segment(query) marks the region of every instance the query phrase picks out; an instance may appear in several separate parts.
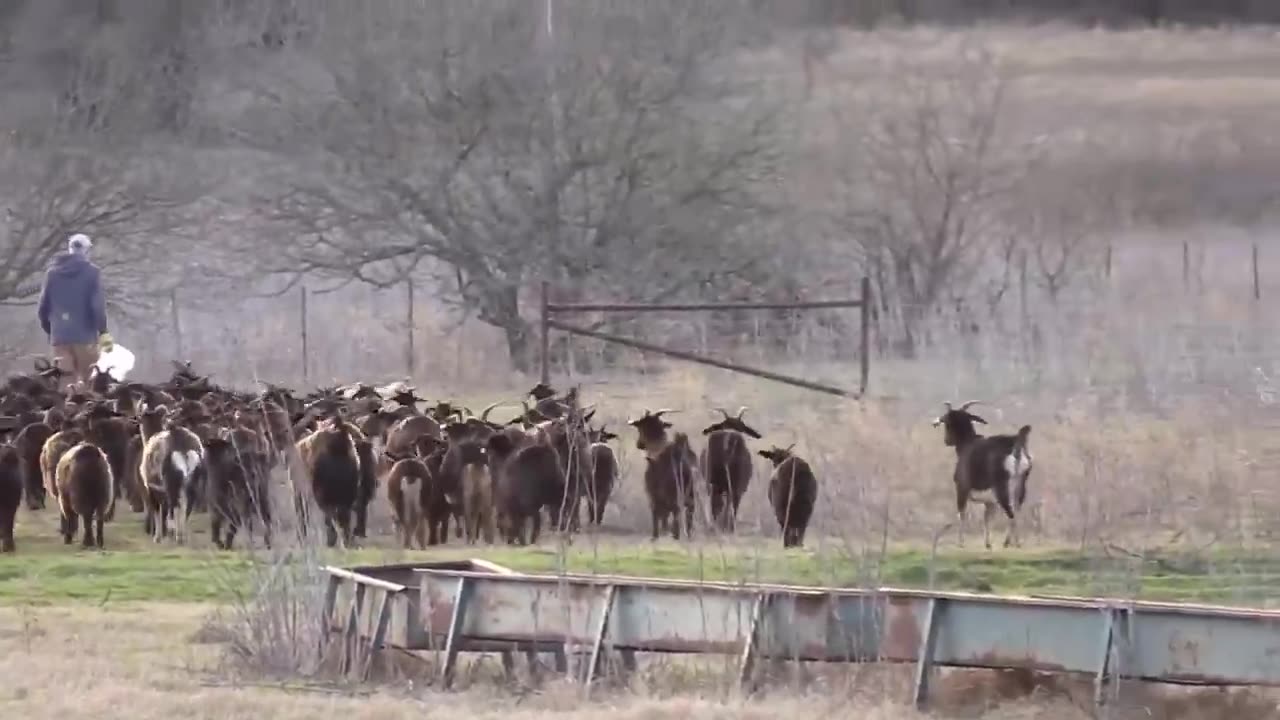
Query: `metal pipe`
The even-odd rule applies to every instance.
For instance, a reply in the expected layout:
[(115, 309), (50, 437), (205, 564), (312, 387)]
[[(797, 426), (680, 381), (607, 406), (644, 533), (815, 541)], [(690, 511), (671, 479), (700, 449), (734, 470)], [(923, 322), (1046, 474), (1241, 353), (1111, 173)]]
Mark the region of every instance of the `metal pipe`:
[(753, 368), (704, 357), (691, 353), (675, 350), (620, 336), (589, 330), (548, 319), (543, 322), (545, 327), (621, 345), (646, 352), (651, 352), (694, 363), (706, 365), (828, 394), (849, 398), (856, 398), (857, 394), (843, 389)]
[(765, 310), (845, 309), (861, 307), (864, 301), (858, 300), (831, 300), (784, 303), (780, 302), (706, 303), (663, 304), (549, 304), (545, 307), (549, 313), (598, 312), (643, 312)]

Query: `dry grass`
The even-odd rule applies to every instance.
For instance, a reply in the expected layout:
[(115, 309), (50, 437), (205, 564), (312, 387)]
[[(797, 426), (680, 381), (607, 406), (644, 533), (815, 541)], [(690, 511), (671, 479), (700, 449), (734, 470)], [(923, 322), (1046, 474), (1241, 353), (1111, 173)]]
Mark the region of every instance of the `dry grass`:
[[(895, 700), (906, 696), (909, 669), (860, 669), (856, 677), (814, 668), (807, 687), (782, 687), (750, 700), (691, 687), (682, 697), (669, 696), (689, 671), (671, 668), (649, 674), (650, 690), (603, 690), (592, 702), (583, 702), (578, 687), (552, 680), (536, 690), (498, 689), (485, 682), (451, 693), (437, 693), (400, 677), (360, 691), (325, 685), (230, 683), (216, 675), (222, 647), (199, 632), (209, 607), (144, 604), (103, 608), (0, 608), (0, 675), (6, 678), (0, 697), (9, 715), (37, 720), (72, 717), (124, 718), (146, 720), (181, 716), (192, 720), (271, 717), (286, 720), (338, 715), (356, 720), (417, 715), (512, 719), (599, 717), (602, 712), (626, 720), (657, 720), (661, 718), (771, 718), (792, 716), (894, 720), (922, 717)], [(980, 673), (953, 673), (938, 685), (936, 707), (944, 717), (985, 717), (994, 720), (1070, 720), (1089, 717), (1079, 709), (1089, 684)], [(1262, 717), (1275, 708), (1273, 699), (1212, 691), (1190, 694), (1132, 688), (1111, 716), (1118, 719), (1145, 717), (1167, 720)], [(481, 671), (468, 665), (463, 678)]]

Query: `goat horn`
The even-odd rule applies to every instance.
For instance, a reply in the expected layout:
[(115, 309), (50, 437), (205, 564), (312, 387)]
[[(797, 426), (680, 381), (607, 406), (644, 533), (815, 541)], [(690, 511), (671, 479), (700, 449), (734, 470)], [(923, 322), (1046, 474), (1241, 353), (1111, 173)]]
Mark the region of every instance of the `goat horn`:
[(677, 410), (665, 408), (662, 408), (650, 413), (652, 416), (660, 418), (663, 414), (670, 413), (678, 412)]
[(720, 407), (717, 407), (713, 410), (722, 414), (725, 420), (727, 420), (731, 417), (725, 409)]
[(966, 411), (970, 407), (976, 404), (982, 403), (984, 401), (976, 400), (971, 400), (966, 402), (961, 406), (960, 411)]
[(796, 443), (791, 443), (791, 444), (787, 446), (784, 450), (785, 452), (790, 453), (793, 449), (795, 447)]
[(491, 404), (485, 408), (482, 412), (479, 419), (483, 422), (488, 422), (487, 418), (490, 412), (494, 409), (504, 404), (500, 401)]
[(735, 419), (742, 420), (747, 410), (747, 406), (740, 406)]

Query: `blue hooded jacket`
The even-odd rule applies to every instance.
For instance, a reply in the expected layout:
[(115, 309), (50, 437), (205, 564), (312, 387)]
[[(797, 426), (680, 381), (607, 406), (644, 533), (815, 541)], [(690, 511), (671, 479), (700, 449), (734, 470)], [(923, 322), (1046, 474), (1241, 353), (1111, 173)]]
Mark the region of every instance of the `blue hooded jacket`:
[(38, 317), (42, 328), (49, 337), (52, 345), (92, 344), (96, 342), (100, 334), (107, 331), (104, 295), (102, 291), (99, 268), (81, 254), (67, 252), (55, 256), (46, 274), (38, 305)]

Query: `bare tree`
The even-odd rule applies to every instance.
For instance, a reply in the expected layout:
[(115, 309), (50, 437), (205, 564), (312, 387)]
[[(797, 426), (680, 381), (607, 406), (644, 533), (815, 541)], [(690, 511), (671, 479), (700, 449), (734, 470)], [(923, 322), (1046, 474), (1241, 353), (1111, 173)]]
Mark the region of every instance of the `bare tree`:
[(758, 107), (731, 63), (736, 3), (566, 3), (550, 15), (546, 5), (511, 0), (475, 8), (453, 4), (393, 2), (357, 12), (332, 2), (310, 23), (318, 33), (314, 56), (326, 70), (323, 78), (275, 77), (263, 92), (269, 115), (244, 129), (246, 137), (285, 161), (274, 181), (282, 189), (264, 200), (272, 218), (293, 237), (264, 259), (266, 269), (296, 277), (316, 272), (383, 286), (402, 282), (408, 273), (434, 273), (442, 300), (474, 309), (479, 320), (504, 330), (513, 362), (525, 362), (531, 333), (524, 307), (537, 280), (552, 281), (561, 297), (595, 292), (654, 300), (693, 291), (724, 276), (763, 270), (766, 252), (748, 230), (766, 209), (758, 189), (772, 179), (773, 115)]
[(861, 258), (900, 324), (900, 350), (909, 355), (916, 353), (924, 318), (942, 301), (967, 290), (960, 286), (981, 275), (993, 246), (987, 241), (1005, 220), (1010, 192), (1029, 167), (1029, 145), (1012, 141), (1001, 130), (1008, 109), (1009, 78), (995, 59), (981, 51), (960, 56), (946, 67), (905, 66), (886, 72), (892, 84), (873, 89), (866, 115), (842, 119), (857, 137), (843, 166), (843, 207), (837, 214), (848, 232), (856, 239)]
[(156, 106), (150, 102), (156, 95), (146, 54), (138, 55), (135, 41), (143, 26), (102, 24), (102, 18), (91, 12), (58, 17), (52, 4), (33, 4), (9, 20), (20, 30), (0, 63), (0, 83), (7, 97), (0, 118), (6, 141), (0, 149), (0, 257), (6, 259), (0, 271), (0, 304), (33, 303), (49, 260), (64, 248), (69, 235), (80, 231), (96, 238), (96, 258), (108, 273), (110, 298), (121, 309), (136, 305), (146, 293), (151, 274), (163, 268), (164, 248), (177, 238), (178, 213), (198, 199), (210, 186), (209, 177), (187, 172), (194, 168), (174, 158), (183, 154), (151, 139), (145, 119)]

